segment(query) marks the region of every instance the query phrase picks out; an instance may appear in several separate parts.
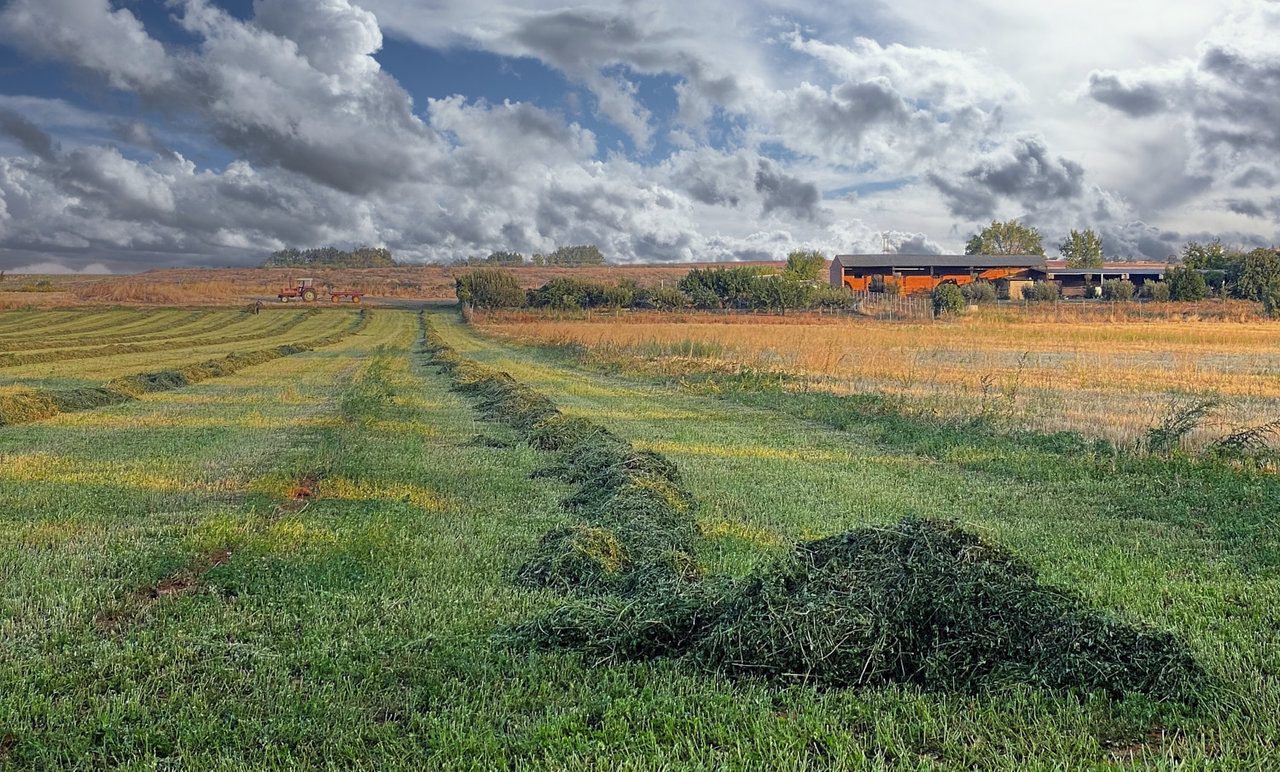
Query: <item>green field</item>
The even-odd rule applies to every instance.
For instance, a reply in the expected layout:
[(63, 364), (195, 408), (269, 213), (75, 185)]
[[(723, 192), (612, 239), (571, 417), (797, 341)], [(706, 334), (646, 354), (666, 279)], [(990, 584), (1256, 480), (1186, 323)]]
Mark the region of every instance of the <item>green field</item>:
[[(748, 575), (799, 541), (914, 517), (952, 519), (1027, 559), (1042, 579), (1120, 620), (1175, 634), (1209, 675), (1198, 700), (1167, 700), (1002, 682), (977, 690), (928, 690), (907, 683), (848, 689), (791, 677), (727, 677), (717, 668), (681, 659), (608, 657), (530, 646), (508, 632), (564, 605), (566, 593), (524, 588), (512, 580), (546, 531), (576, 519), (560, 505), (573, 487), (540, 471), (555, 461), (508, 426), (487, 421), (423, 353), (421, 320), (414, 312), (374, 309), (366, 326), (327, 345), (121, 404), (0, 428), (0, 769), (1280, 769), (1280, 482), (1265, 470), (1181, 459), (1131, 458), (1058, 438), (1010, 437), (862, 410), (859, 402), (759, 388), (589, 370), (566, 352), (516, 347), (482, 338), (446, 310), (426, 314), (434, 331), (465, 359), (501, 370), (553, 399), (565, 415), (584, 418), (674, 462), (693, 501), (699, 569), (705, 577)], [(263, 312), (124, 311), (0, 313), (0, 352), (76, 351), (115, 344), (158, 348), (0, 367), (0, 389), (67, 388), (268, 346), (323, 338), (351, 327), (355, 312), (327, 309), (281, 331), (298, 310)]]

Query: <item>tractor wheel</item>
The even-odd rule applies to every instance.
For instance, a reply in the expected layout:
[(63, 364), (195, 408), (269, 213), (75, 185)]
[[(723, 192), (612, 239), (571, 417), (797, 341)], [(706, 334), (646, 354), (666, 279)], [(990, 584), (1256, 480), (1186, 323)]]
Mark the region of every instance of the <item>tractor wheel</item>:
[(361, 301), (361, 297), (357, 295), (355, 295), (351, 297), (351, 302), (356, 303), (362, 302)]
[(287, 296), (280, 296), (279, 298), (280, 302), (285, 303), (287, 303), (289, 299)]
[(331, 296), (331, 301), (335, 303), (339, 302), (339, 296), (335, 294)]
[(309, 302), (314, 301), (316, 297), (315, 292), (311, 290), (306, 290), (302, 296), (303, 300)]

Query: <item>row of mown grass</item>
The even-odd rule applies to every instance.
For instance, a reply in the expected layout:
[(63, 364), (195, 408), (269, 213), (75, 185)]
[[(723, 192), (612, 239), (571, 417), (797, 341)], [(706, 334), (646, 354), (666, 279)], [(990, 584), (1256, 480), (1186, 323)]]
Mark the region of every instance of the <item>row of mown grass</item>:
[[(1096, 471), (1079, 475), (1072, 453), (1090, 445), (1063, 444), (1059, 453), (1046, 452), (1064, 438), (1027, 435), (1022, 443), (964, 442), (965, 429), (871, 411), (837, 431), (788, 409), (788, 395), (720, 394), (701, 383), (690, 392), (678, 382), (583, 369), (562, 351), (505, 346), (480, 337), (445, 315), (433, 318), (445, 341), (468, 358), (505, 371), (554, 399), (564, 414), (607, 421), (610, 429), (675, 461), (688, 488), (702, 503), (697, 517), (709, 545), (701, 551), (707, 573), (749, 575), (793, 542), (869, 525), (890, 526), (904, 516), (952, 517), (1024, 555), (1047, 583), (1076, 591), (1090, 603), (1171, 631), (1187, 643), (1212, 680), (1195, 709), (1147, 713), (1147, 731), (1161, 737), (1118, 742), (1142, 701), (1133, 697), (1090, 704), (1089, 719), (1071, 729), (1050, 720), (1015, 690), (984, 698), (982, 714), (961, 717), (926, 696), (902, 698), (934, 717), (915, 724), (925, 735), (990, 726), (1003, 743), (1011, 739), (993, 728), (1025, 721), (1024, 741), (1005, 746), (1003, 759), (948, 743), (944, 767), (1055, 768), (1104, 765), (1114, 757), (1105, 748), (1116, 741), (1142, 764), (1264, 768), (1276, 760), (1274, 747), (1257, 739), (1278, 732), (1271, 714), (1280, 708), (1280, 645), (1272, 634), (1280, 623), (1280, 579), (1271, 553), (1278, 536), (1270, 502), (1273, 480), (1256, 473), (1221, 466), (1201, 477), (1181, 471), (1182, 460), (1151, 459), (1149, 466), (1109, 473), (1111, 458), (1089, 458)], [(1233, 517), (1253, 537), (1250, 544), (1219, 529)]]
[(195, 337), (224, 329), (237, 322), (243, 321), (250, 315), (247, 311), (218, 309), (187, 312), (157, 313), (154, 319), (147, 319), (134, 325), (116, 326), (95, 332), (50, 333), (41, 328), (31, 329), (27, 335), (0, 341), (0, 352), (8, 353), (65, 347), (81, 348), (100, 345), (137, 343), (160, 340), (173, 340)]
[(230, 354), (222, 358), (189, 364), (173, 369), (141, 373), (115, 378), (104, 386), (67, 389), (37, 389), (0, 394), (0, 426), (39, 421), (61, 413), (87, 410), (137, 399), (140, 395), (169, 390), (236, 373), (241, 369), (332, 344), (363, 329), (371, 318), (363, 310), (349, 329), (320, 338), (270, 348)]
[[(0, 368), (0, 391), (23, 389), (56, 389), (101, 386), (114, 378), (139, 372), (176, 368), (187, 364), (243, 351), (248, 341), (230, 342), (209, 335), (209, 339), (194, 347), (178, 344), (175, 348), (34, 363)], [(252, 348), (261, 349), (318, 339), (343, 332), (357, 320), (359, 310), (326, 308), (307, 317), (298, 325), (280, 332), (269, 332), (278, 321), (267, 314), (246, 316), (244, 321), (234, 322), (236, 337), (258, 330)]]
[(481, 414), (514, 426), (534, 447), (556, 452), (555, 474), (579, 487), (564, 506), (585, 518), (585, 524), (546, 533), (533, 560), (522, 567), (518, 578), (531, 585), (590, 592), (598, 597), (565, 605), (552, 615), (521, 626), (515, 638), (541, 645), (585, 650), (599, 663), (668, 656), (692, 661), (709, 670), (819, 682), (842, 687), (909, 681), (929, 688), (972, 690), (1016, 682), (1056, 688), (1100, 689), (1116, 695), (1139, 691), (1161, 699), (1194, 701), (1206, 678), (1183, 645), (1170, 635), (1144, 632), (1091, 610), (1083, 600), (1038, 582), (1033, 568), (1010, 552), (950, 523), (911, 517), (888, 529), (861, 529), (794, 545), (794, 551), (742, 581), (714, 576), (701, 583), (694, 545), (698, 534), (688, 494), (679, 486), (679, 470), (657, 452), (639, 450), (592, 421), (566, 417), (546, 398), (505, 374), (463, 359), (430, 329), (425, 337), (432, 360), (450, 373), (456, 389), (477, 399)]
[(320, 312), (317, 308), (280, 318), (274, 314), (263, 317), (265, 323), (254, 322), (247, 331), (235, 331), (229, 328), (204, 332), (202, 337), (188, 337), (177, 335), (159, 341), (126, 343), (121, 342), (87, 346), (60, 346), (25, 352), (0, 353), (0, 368), (17, 367), (30, 364), (76, 359), (85, 359), (216, 345), (221, 345), (261, 340), (261, 338), (287, 334)]

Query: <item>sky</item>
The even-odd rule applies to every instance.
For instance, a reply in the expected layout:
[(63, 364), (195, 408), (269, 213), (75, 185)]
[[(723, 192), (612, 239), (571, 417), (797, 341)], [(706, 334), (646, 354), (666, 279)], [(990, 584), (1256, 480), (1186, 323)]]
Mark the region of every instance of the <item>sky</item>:
[(1191, 239), (1249, 247), (1280, 243), (1280, 0), (951, 0), (861, 0), (855, 3), (742, 0), (641, 0), (588, 4), (513, 0), (0, 0), (0, 269), (128, 272), (174, 266), (256, 264), (281, 248), (384, 246), (405, 262), (446, 261), (504, 250), (529, 254), (589, 243), (618, 263), (779, 259), (797, 247), (825, 252), (961, 252), (968, 237), (992, 220), (1017, 218), (1040, 229), (1050, 257), (1071, 229), (1096, 229), (1109, 257), (1164, 260)]

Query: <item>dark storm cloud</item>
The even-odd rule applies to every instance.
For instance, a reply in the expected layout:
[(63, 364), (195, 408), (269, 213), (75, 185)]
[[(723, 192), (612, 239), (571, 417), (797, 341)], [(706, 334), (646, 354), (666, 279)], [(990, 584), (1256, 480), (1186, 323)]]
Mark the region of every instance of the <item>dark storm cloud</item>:
[(932, 172), (927, 178), (942, 194), (953, 214), (971, 219), (981, 219), (992, 216), (1000, 200), (1010, 200), (1029, 208), (1033, 208), (1079, 198), (1083, 191), (1084, 167), (1063, 157), (1052, 158), (1043, 140), (1035, 136), (1023, 136), (1014, 140), (1009, 148), (989, 155), (967, 170), (954, 177)]
[(1277, 177), (1269, 171), (1259, 166), (1252, 166), (1231, 180), (1231, 184), (1236, 188), (1261, 187), (1274, 187), (1277, 183)]
[(770, 162), (761, 160), (755, 176), (755, 190), (763, 196), (763, 214), (768, 215), (778, 210), (794, 217), (813, 221), (818, 215), (817, 207), (821, 199), (820, 191), (816, 185), (775, 170)]
[(52, 160), (54, 156), (54, 145), (50, 136), (37, 126), (26, 119), (15, 111), (5, 108), (0, 108), (0, 131), (10, 136), (19, 142), (25, 150), (45, 160)]
[(1224, 200), (1223, 204), (1229, 211), (1254, 218), (1269, 218), (1280, 221), (1280, 197), (1273, 197), (1262, 203), (1246, 199), (1233, 198)]
[(1090, 74), (1087, 87), (1089, 96), (1097, 101), (1120, 111), (1132, 117), (1143, 117), (1153, 115), (1169, 108), (1168, 97), (1163, 88), (1153, 83), (1142, 83), (1132, 86), (1126, 85), (1114, 74), (1094, 72)]

